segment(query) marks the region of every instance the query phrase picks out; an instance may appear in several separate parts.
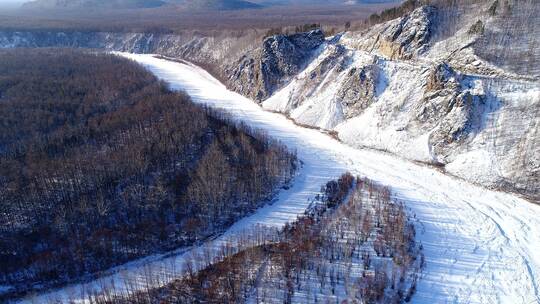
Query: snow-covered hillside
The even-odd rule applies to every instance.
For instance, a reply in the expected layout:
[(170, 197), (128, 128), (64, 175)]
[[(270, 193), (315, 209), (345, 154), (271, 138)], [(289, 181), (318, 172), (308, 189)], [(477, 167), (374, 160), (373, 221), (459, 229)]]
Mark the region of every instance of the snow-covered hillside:
[[(540, 300), (540, 259), (538, 253), (540, 249), (540, 207), (510, 194), (487, 190), (448, 176), (430, 168), (411, 163), (385, 153), (352, 148), (319, 131), (298, 126), (280, 114), (265, 111), (252, 101), (230, 91), (199, 67), (158, 59), (152, 56), (124, 54), (144, 65), (161, 78), (170, 83), (172, 88), (186, 90), (195, 102), (227, 110), (235, 119), (265, 130), (271, 136), (280, 140), (292, 149), (296, 149), (304, 165), (290, 190), (283, 191), (276, 202), (234, 225), (216, 244), (258, 223), (280, 227), (303, 212), (323, 184), (339, 175), (346, 170), (370, 178), (395, 190), (393, 195), (404, 202), (417, 219), (417, 241), (421, 242), (426, 259), (426, 266), (412, 302), (417, 303), (531, 303)], [(127, 278), (131, 278), (130, 288), (143, 288), (148, 285), (166, 284), (166, 281), (152, 282), (145, 281), (145, 273), (152, 269), (169, 274), (179, 271), (191, 249), (186, 249), (174, 254), (161, 257), (151, 257), (119, 268), (117, 273), (106, 275), (99, 280), (85, 284), (65, 288), (33, 298), (27, 298), (25, 302), (59, 298), (64, 301), (81, 298), (81, 290), (103, 291), (112, 285), (123, 287)]]
[[(501, 17), (488, 15), (489, 6), (477, 4), (470, 10), (483, 13), (474, 16), (470, 13), (449, 20), (462, 22), (458, 27), (443, 17), (452, 9), (432, 6), (423, 6), (400, 18), (374, 26), (363, 32), (351, 32), (328, 39), (314, 52), (315, 56), (304, 69), (268, 98), (261, 101), (265, 109), (282, 112), (301, 124), (337, 131), (339, 138), (354, 147), (368, 147), (391, 152), (406, 158), (444, 167), (447, 172), (484, 186), (520, 192), (535, 201), (540, 201), (540, 75), (517, 74), (481, 56), (490, 52), (479, 49), (484, 33), (501, 22)], [(452, 34), (444, 33), (440, 27), (456, 27)], [(530, 34), (517, 31), (518, 35), (526, 36)]]

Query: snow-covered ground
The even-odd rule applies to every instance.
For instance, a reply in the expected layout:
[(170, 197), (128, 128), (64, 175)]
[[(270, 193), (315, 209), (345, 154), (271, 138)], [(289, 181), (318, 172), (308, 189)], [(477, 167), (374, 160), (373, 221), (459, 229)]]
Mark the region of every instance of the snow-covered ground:
[[(281, 226), (303, 212), (323, 184), (347, 170), (392, 187), (395, 196), (404, 201), (418, 219), (417, 240), (423, 244), (426, 263), (413, 303), (540, 303), (540, 207), (513, 195), (484, 189), (445, 175), (433, 169), (411, 163), (390, 155), (368, 150), (355, 149), (341, 143), (319, 131), (298, 126), (282, 115), (265, 111), (252, 101), (228, 90), (224, 86), (203, 70), (194, 66), (158, 59), (150, 55), (122, 54), (144, 65), (160, 78), (168, 82), (173, 89), (184, 89), (195, 102), (225, 109), (236, 119), (263, 130), (297, 152), (304, 165), (291, 188), (281, 192), (275, 203), (238, 222), (217, 240), (216, 244), (255, 224)], [(163, 284), (174, 276), (157, 283), (149, 283), (144, 280), (144, 275), (149, 269), (170, 272), (180, 269), (185, 258), (191, 254), (189, 250), (166, 256), (156, 256), (136, 261), (99, 280), (82, 285), (75, 285), (26, 299), (22, 302), (44, 302), (48, 299), (58, 299), (63, 302), (73, 299), (80, 299), (81, 290), (103, 290), (112, 285), (122, 288), (126, 277), (140, 279), (129, 288), (142, 288), (146, 285)]]
[[(349, 46), (365, 38), (359, 37), (350, 38), (348, 33), (338, 39), (329, 40), (321, 46), (320, 52), (303, 71), (298, 74), (284, 87), (262, 103), (264, 109), (284, 113), (300, 124), (336, 131), (343, 142), (354, 147), (368, 147), (393, 153), (408, 159), (428, 163), (444, 164), (447, 172), (475, 183), (494, 188), (506, 185), (534, 195), (536, 189), (529, 189), (534, 180), (526, 176), (534, 176), (535, 165), (539, 160), (537, 127), (540, 123), (540, 82), (509, 77), (477, 75), (462, 72), (427, 56), (411, 60), (391, 60), (376, 52), (354, 49)], [(435, 71), (442, 67), (445, 71), (441, 87), (436, 89), (429, 89)], [(456, 106), (460, 97), (470, 96), (470, 107)], [(469, 42), (465, 41), (455, 44), (460, 46)], [(429, 56), (434, 56), (439, 51), (433, 51)]]

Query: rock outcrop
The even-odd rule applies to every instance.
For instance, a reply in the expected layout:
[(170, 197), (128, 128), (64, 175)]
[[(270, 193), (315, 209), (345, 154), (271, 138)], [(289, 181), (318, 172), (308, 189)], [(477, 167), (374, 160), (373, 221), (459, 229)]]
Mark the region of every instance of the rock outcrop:
[(357, 68), (355, 67), (349, 70), (345, 79), (342, 83), (337, 93), (337, 97), (341, 102), (343, 106), (344, 115), (347, 119), (352, 118), (360, 114), (373, 103), (376, 92), (378, 79), (378, 69), (377, 65), (368, 65), (368, 66)]
[(424, 6), (400, 18), (382, 24), (376, 25), (362, 33), (349, 33), (347, 44), (354, 48), (380, 54), (385, 57), (391, 59), (409, 59), (417, 57), (427, 50), (432, 37), (433, 29), (437, 14), (437, 9), (433, 6)]
[(436, 9), (432, 6), (426, 6), (412, 12), (412, 13), (402, 18), (396, 23), (391, 25), (384, 31), (380, 34), (380, 38), (378, 42), (374, 47), (378, 49), (383, 55), (392, 59), (409, 59), (420, 54), (426, 50), (429, 41), (431, 37), (432, 24), (435, 17), (435, 13)]
[(460, 94), (450, 99), (445, 108), (446, 113), (440, 120), (438, 125), (430, 135), (429, 140), (433, 147), (432, 148), (438, 162), (444, 164), (451, 162), (450, 156), (458, 154), (460, 146), (468, 139), (471, 132), (480, 127), (480, 118), (484, 111), (483, 106), (485, 103), (485, 96), (473, 95), (468, 91)]
[(444, 62), (442, 62), (434, 67), (431, 71), (427, 79), (426, 92), (437, 92), (444, 89), (456, 89), (458, 85), (458, 77), (454, 69)]
[(227, 68), (225, 72), (228, 76), (228, 84), (234, 90), (246, 96), (248, 96), (258, 101), (262, 101), (270, 96), (278, 89), (284, 86), (290, 78), (300, 72), (305, 66), (308, 60), (313, 56), (314, 52), (324, 41), (324, 33), (320, 30), (316, 30), (309, 32), (290, 35), (276, 35), (265, 39), (261, 47), (243, 56), (238, 61)]

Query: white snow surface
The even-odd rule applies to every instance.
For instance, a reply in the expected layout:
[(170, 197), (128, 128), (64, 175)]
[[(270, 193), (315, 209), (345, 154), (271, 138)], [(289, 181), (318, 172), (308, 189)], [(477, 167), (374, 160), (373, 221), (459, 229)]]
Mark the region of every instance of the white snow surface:
[[(426, 264), (412, 303), (540, 303), (540, 206), (510, 194), (488, 190), (443, 174), (431, 168), (415, 164), (385, 153), (352, 148), (317, 130), (297, 126), (283, 115), (266, 111), (250, 100), (229, 90), (201, 68), (191, 65), (158, 59), (151, 55), (121, 54), (142, 64), (160, 78), (168, 82), (173, 89), (184, 90), (191, 96), (194, 102), (226, 110), (237, 120), (266, 131), (269, 135), (281, 141), (291, 149), (296, 150), (303, 165), (290, 189), (282, 190), (274, 203), (239, 221), (222, 236), (215, 240), (215, 244), (256, 224), (263, 224), (279, 227), (293, 220), (302, 213), (323, 184), (347, 171), (370, 178), (393, 189), (393, 195), (403, 201), (418, 220), (417, 241), (423, 244)], [(84, 284), (78, 284), (24, 299), (22, 302), (44, 302), (48, 299), (57, 299), (61, 302), (80, 299), (82, 289), (100, 291), (112, 284), (123, 289), (124, 277), (139, 279), (131, 288), (142, 288), (147, 282), (143, 281), (144, 271), (159, 269), (168, 273), (180, 268), (188, 253), (201, 248), (188, 248), (166, 256), (153, 256), (119, 267), (98, 280)]]
[[(432, 14), (432, 9), (421, 7), (399, 18), (373, 26), (363, 31), (348, 31), (328, 39), (311, 62), (284, 87), (263, 102), (263, 108), (285, 113), (300, 124), (336, 131), (343, 142), (358, 148), (368, 147), (393, 153), (410, 160), (444, 165), (448, 173), (488, 187), (514, 189), (538, 200), (538, 181), (534, 179), (538, 172), (540, 157), (538, 129), (540, 122), (540, 83), (534, 73), (534, 64), (525, 64), (535, 60), (534, 50), (525, 51), (535, 38), (535, 7), (531, 1), (522, 1), (512, 9), (512, 18), (505, 16), (493, 17), (486, 13), (493, 1), (476, 1), (466, 4), (462, 1), (460, 5), (439, 9)], [(515, 47), (509, 47), (497, 39), (488, 43), (484, 41), (488, 36), (470, 33), (471, 26), (483, 21), (485, 32), (501, 32)], [(454, 71), (447, 71), (442, 86), (433, 88), (434, 73), (442, 64), (447, 65)], [(455, 106), (456, 94), (469, 94), (474, 96), (473, 107), (465, 109)], [(360, 81), (354, 77), (358, 71), (365, 72), (367, 80)], [(465, 131), (451, 141), (449, 134), (460, 129)], [(514, 60), (505, 59), (504, 54), (515, 54)], [(430, 30), (429, 38), (422, 35)], [(511, 29), (513, 34), (503, 34)]]

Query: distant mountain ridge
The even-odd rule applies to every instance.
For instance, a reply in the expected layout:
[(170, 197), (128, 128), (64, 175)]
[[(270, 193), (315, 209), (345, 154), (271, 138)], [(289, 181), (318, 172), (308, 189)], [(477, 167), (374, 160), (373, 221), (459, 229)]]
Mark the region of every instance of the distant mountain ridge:
[(339, 5), (369, 4), (399, 2), (399, 0), (330, 0), (326, 1), (320, 0), (255, 0), (250, 1), (242, 0), (32, 0), (23, 4), (23, 8), (36, 9), (77, 9), (81, 8), (104, 9), (130, 9), (159, 7), (167, 4), (178, 5), (187, 9), (202, 10), (229, 10), (252, 9), (276, 5), (320, 5), (324, 4)]
[(260, 8), (264, 5), (257, 4), (252, 2), (240, 0), (186, 0), (182, 3), (187, 9), (204, 10), (232, 10), (247, 9)]
[(187, 9), (200, 10), (233, 10), (259, 8), (263, 7), (263, 5), (242, 0), (36, 0), (27, 2), (23, 6), (24, 8), (35, 9), (79, 9), (83, 8), (100, 9), (126, 9), (149, 8), (158, 7), (169, 4), (174, 5), (178, 5)]
[(23, 8), (38, 9), (77, 9), (84, 8), (107, 9), (115, 9), (138, 8), (146, 8), (159, 7), (167, 3), (160, 0), (35, 0), (23, 4)]

